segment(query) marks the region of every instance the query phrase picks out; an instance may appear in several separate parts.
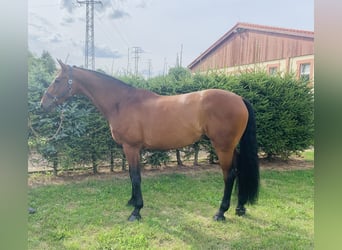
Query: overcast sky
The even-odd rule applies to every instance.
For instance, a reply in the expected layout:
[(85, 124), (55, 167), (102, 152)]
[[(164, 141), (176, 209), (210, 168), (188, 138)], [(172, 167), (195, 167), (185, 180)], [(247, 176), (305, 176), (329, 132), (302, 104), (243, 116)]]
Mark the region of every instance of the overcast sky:
[[(128, 67), (134, 72), (134, 56), (132, 47), (140, 47), (139, 60), (139, 72), (146, 75), (149, 67), (154, 75), (163, 74), (166, 68), (175, 66), (177, 58), (180, 54), (182, 46), (182, 66), (187, 66), (197, 57), (238, 22), (244, 22), (281, 27), (314, 31), (314, 0), (289, 0), (285, 1), (263, 0), (148, 0), (101, 0), (102, 4), (96, 4), (94, 19), (95, 31), (95, 61), (96, 69), (100, 68), (111, 74), (123, 73)], [(28, 47), (35, 55), (40, 56), (43, 50), (49, 51), (53, 57), (66, 60), (68, 64), (80, 66), (84, 64), (85, 28), (85, 5), (78, 4), (76, 0), (28, 0)]]

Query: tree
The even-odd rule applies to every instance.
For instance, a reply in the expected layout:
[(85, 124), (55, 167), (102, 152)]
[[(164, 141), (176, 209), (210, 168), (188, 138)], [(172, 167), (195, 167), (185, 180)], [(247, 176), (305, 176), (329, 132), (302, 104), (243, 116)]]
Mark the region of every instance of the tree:
[(40, 59), (41, 59), (42, 62), (46, 70), (49, 75), (53, 75), (56, 71), (56, 66), (55, 61), (52, 57), (48, 51), (43, 51)]

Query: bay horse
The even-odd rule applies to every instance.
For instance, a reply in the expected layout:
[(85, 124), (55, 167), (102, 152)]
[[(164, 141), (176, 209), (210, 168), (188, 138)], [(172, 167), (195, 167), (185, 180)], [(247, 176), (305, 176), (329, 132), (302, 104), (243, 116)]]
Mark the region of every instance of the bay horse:
[(204, 90), (185, 94), (169, 96), (162, 96), (150, 91), (133, 87), (115, 78), (102, 73), (64, 64), (61, 60), (57, 60), (61, 68), (41, 99), (41, 107), (48, 111), (76, 94), (81, 94), (87, 96), (108, 121), (113, 139), (122, 146), (129, 165), (129, 171), (132, 187), (132, 194), (128, 204), (133, 205), (134, 209), (127, 220), (132, 221), (141, 219), (140, 211), (143, 207), (143, 200), (141, 186), (140, 153), (142, 148), (164, 150), (181, 148), (197, 141), (204, 135), (210, 139), (218, 157), (224, 180), (224, 192), (221, 204), (218, 211), (214, 216), (214, 220), (225, 220), (224, 214), (230, 206), (230, 200), (235, 178), (237, 178), (238, 202), (236, 209), (236, 215), (244, 215), (246, 211), (245, 206), (246, 202), (252, 204), (257, 200), (259, 185), (259, 169), (257, 149), (255, 115), (251, 104), (240, 96), (228, 91), (213, 89)]

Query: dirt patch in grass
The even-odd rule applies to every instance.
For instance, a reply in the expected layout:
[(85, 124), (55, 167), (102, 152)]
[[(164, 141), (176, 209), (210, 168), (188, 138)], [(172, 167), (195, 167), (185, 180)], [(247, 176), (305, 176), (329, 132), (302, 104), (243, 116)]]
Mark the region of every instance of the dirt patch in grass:
[[(54, 184), (64, 184), (70, 182), (78, 182), (90, 180), (106, 180), (116, 178), (129, 178), (129, 174), (127, 170), (116, 169), (111, 173), (109, 166), (99, 166), (97, 174), (93, 174), (91, 169), (68, 171), (60, 171), (56, 177), (49, 172), (43, 173), (30, 173), (28, 176), (28, 186), (33, 188), (38, 186)], [(210, 164), (202, 163), (198, 166), (193, 166), (191, 162), (185, 162), (185, 166), (170, 165), (157, 167), (145, 166), (142, 170), (142, 177), (156, 176), (165, 174), (176, 173), (184, 173), (188, 175), (193, 175), (199, 172), (220, 172), (221, 170), (218, 164)], [(275, 159), (269, 160), (264, 158), (260, 159), (260, 169), (285, 171), (299, 169), (309, 169), (314, 167), (314, 162), (305, 160), (299, 157), (294, 157), (286, 161), (279, 159)]]
[(261, 169), (281, 170), (288, 170), (305, 169), (309, 169), (314, 167), (314, 162), (305, 160), (301, 157), (294, 157), (284, 161), (286, 160), (277, 159), (273, 159), (269, 160), (264, 158), (260, 159), (260, 165)]

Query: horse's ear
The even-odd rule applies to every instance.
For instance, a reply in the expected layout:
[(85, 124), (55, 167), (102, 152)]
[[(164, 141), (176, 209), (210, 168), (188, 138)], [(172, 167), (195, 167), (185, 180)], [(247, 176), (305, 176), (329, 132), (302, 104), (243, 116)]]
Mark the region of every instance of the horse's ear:
[(61, 61), (63, 60), (57, 59), (57, 61), (63, 70), (64, 69), (66, 68), (66, 65)]

